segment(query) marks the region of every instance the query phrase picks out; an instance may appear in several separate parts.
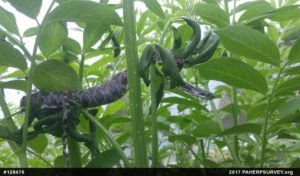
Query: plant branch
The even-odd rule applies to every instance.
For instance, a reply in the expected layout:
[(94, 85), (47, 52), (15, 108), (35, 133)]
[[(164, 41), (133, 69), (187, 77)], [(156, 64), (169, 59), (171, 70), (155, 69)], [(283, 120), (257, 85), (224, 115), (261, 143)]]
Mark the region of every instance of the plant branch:
[(81, 111), (87, 119), (96, 125), (104, 134), (109, 140), (113, 146), (117, 151), (121, 157), (125, 164), (125, 166), (130, 167), (131, 165), (122, 149), (120, 145), (119, 144), (109, 132), (101, 123), (90, 114), (87, 110), (81, 109)]
[(264, 167), (265, 155), (266, 145), (268, 141), (267, 136), (268, 122), (271, 115), (271, 106), (274, 95), (275, 90), (280, 79), (280, 77), (284, 71), (284, 70), (288, 63), (286, 64), (280, 68), (280, 70), (277, 76), (270, 94), (267, 105), (266, 112), (266, 116), (263, 127), (262, 141), (261, 154), (260, 168)]
[[(32, 73), (36, 65), (35, 60), (39, 43), (40, 34), (41, 28), (39, 28), (35, 42), (34, 46), (33, 53), (30, 60), (31, 60), (31, 66), (28, 75), (28, 84), (26, 92), (27, 96), (26, 96), (25, 115), (25, 117), (23, 125), (23, 130), (22, 137), (23, 141), (21, 147), (21, 151), (20, 151), (23, 158), (20, 164), (20, 166), (25, 168), (28, 167), (26, 153), (27, 144), (28, 130), (29, 120), (31, 99), (32, 89)], [(53, 0), (50, 5), (47, 11), (41, 27), (43, 27), (43, 25), (45, 22), (45, 20), (50, 12), (55, 3), (55, 0)]]
[(158, 138), (157, 119), (157, 113), (156, 115), (157, 108), (156, 91), (157, 87), (156, 80), (156, 68), (155, 63), (152, 63), (151, 68), (151, 86), (150, 84), (151, 90), (151, 110), (152, 128), (152, 167), (154, 167), (154, 168), (158, 166)]
[(135, 163), (136, 167), (148, 167), (147, 153), (146, 146), (146, 142), (144, 128), (144, 121), (143, 116), (141, 94), (140, 79), (138, 70), (138, 55), (137, 51), (136, 30), (136, 21), (134, 5), (134, 0), (124, 0), (123, 3), (124, 28), (125, 36), (125, 49), (127, 66), (128, 74), (129, 90), (130, 106), (133, 136)]

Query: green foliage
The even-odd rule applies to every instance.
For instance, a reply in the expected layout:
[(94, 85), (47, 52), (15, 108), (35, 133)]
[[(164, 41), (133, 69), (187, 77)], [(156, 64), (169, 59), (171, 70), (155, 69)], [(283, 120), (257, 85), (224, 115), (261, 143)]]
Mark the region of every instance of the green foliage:
[(62, 46), (63, 43), (66, 39), (68, 34), (63, 24), (59, 23), (48, 23), (42, 30), (41, 28), (40, 36), (39, 47), (42, 52), (47, 58), (58, 49)]
[(50, 13), (48, 18), (47, 19), (47, 23), (54, 22), (66, 21), (79, 22), (88, 22), (116, 25), (121, 26), (122, 22), (120, 18), (114, 10), (106, 5), (101, 4), (93, 2), (85, 1), (70, 1), (59, 6)]
[[(80, 135), (93, 134), (95, 141), (83, 142), (78, 139), (69, 147), (71, 163), (79, 163), (76, 167), (93, 168), (115, 168), (146, 166), (150, 163), (156, 167), (213, 167), (239, 167), (244, 168), (273, 167), (277, 168), (292, 167), (299, 167), (300, 111), (300, 100), (299, 96), (300, 84), (300, 6), (298, 0), (257, 0), (247, 1), (229, 0), (177, 1), (145, 0), (135, 3), (144, 3), (146, 8), (136, 10), (125, 1), (121, 4), (114, 4), (110, 1), (55, 0), (48, 12), (40, 10), (49, 2), (39, 0), (7, 0), (0, 3), (0, 106), (6, 119), (0, 118), (0, 166), (5, 167), (29, 167), (66, 167), (62, 151), (61, 129), (57, 124), (61, 123), (61, 116), (45, 111), (31, 111), (30, 119), (34, 119), (30, 126), (25, 126), (24, 113), (13, 114), (19, 110), (19, 103), (14, 104), (10, 101), (17, 98), (2, 90), (10, 89), (24, 92), (28, 95), (38, 90), (46, 92), (75, 91), (92, 87), (108, 80), (117, 73), (126, 70), (129, 74), (129, 85), (130, 94), (106, 106), (87, 109), (71, 105), (81, 115), (69, 121)], [(179, 88), (186, 82), (198, 89), (210, 90), (216, 98), (211, 101), (199, 98)], [(20, 148), (22, 132), (16, 130), (22, 126), (29, 131), (25, 151)], [(30, 132), (37, 129), (48, 128), (46, 133), (35, 136)], [(23, 26), (22, 16), (36, 24), (31, 26)], [(97, 157), (89, 144), (99, 147), (101, 154)], [(6, 6), (11, 6), (20, 13), (16, 14)], [(143, 79), (144, 83), (139, 83), (139, 77)], [(42, 124), (43, 120), (52, 122)]]
[(75, 71), (69, 66), (59, 61), (55, 60), (48, 60), (38, 65), (33, 72), (33, 82), (36, 87), (43, 91), (63, 91), (78, 90), (80, 87), (80, 85), (78, 77)]
[(0, 59), (0, 65), (4, 66), (13, 67), (23, 70), (24, 70), (27, 68), (27, 64), (25, 58), (21, 52), (15, 48), (9, 43), (5, 41), (0, 41), (0, 54), (1, 52)]
[(110, 150), (104, 151), (101, 156), (102, 157), (95, 158), (88, 163), (85, 167), (88, 168), (110, 168), (117, 164), (121, 159), (121, 158), (117, 152), (116, 150), (112, 149)]
[(149, 10), (150, 10), (158, 16), (163, 19), (165, 18), (165, 15), (162, 9), (160, 4), (159, 4), (157, 0), (143, 0), (143, 1)]
[(202, 76), (206, 79), (211, 80), (216, 80), (221, 81), (233, 86), (241, 88), (245, 88), (257, 91), (264, 94), (267, 92), (267, 83), (263, 75), (249, 65), (236, 59), (228, 58), (219, 58), (197, 66), (197, 68)]
[(275, 43), (262, 34), (248, 27), (242, 26), (231, 26), (217, 31), (217, 34), (220, 35), (222, 43), (226, 49), (234, 53), (245, 57), (250, 59), (254, 59), (263, 62), (272, 64), (278, 66), (280, 61), (280, 57), (278, 49)]
[(8, 1), (15, 9), (29, 17), (35, 19), (39, 13), (42, 5), (42, 0), (8, 0)]
[(13, 33), (17, 34), (19, 33), (18, 28), (16, 23), (16, 19), (14, 15), (11, 13), (5, 10), (4, 8), (0, 7), (0, 22), (1, 26), (2, 26), (9, 31)]
[(220, 8), (217, 4), (197, 4), (195, 7), (195, 14), (201, 17), (205, 20), (213, 24), (214, 24), (220, 28), (224, 27), (228, 25), (229, 25), (229, 20), (228, 16), (224, 10)]

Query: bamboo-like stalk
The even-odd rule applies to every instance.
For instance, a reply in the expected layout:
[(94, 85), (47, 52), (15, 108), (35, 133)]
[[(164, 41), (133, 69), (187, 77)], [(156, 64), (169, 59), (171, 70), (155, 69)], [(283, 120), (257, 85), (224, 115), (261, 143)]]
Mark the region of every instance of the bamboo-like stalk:
[(26, 93), (27, 94), (26, 98), (25, 113), (25, 117), (23, 125), (23, 129), (22, 138), (23, 139), (20, 152), (21, 159), (20, 163), (20, 167), (27, 168), (28, 166), (26, 153), (27, 143), (29, 119), (31, 102), (32, 86), (33, 85), (32, 80), (32, 73), (35, 68), (36, 65), (35, 60), (39, 43), (40, 33), (41, 30), (40, 30), (43, 25), (46, 18), (50, 12), (55, 3), (55, 0), (53, 0), (50, 5), (47, 11), (44, 19), (42, 23), (42, 25), (39, 29), (35, 42), (34, 46), (33, 53), (30, 60), (31, 60), (31, 66), (29, 70), (28, 77), (28, 81)]
[(157, 120), (157, 115), (156, 110), (157, 112), (156, 103), (157, 105), (156, 95), (156, 91), (157, 87), (156, 80), (155, 63), (152, 63), (151, 68), (151, 85), (150, 83), (151, 90), (151, 110), (152, 128), (152, 167), (154, 167), (154, 168), (158, 166), (158, 137)]
[[(232, 112), (233, 126), (237, 126), (238, 124), (238, 106), (237, 93), (237, 89), (236, 87), (232, 87)], [(239, 136), (235, 135), (233, 137), (233, 145), (230, 147), (232, 152), (231, 151), (234, 161), (234, 162), (236, 166), (240, 165), (239, 152), (239, 146), (238, 137)], [(228, 15), (228, 18), (230, 18), (230, 14), (228, 4), (228, 0), (224, 0), (224, 6), (225, 10)], [(234, 0), (233, 14), (233, 18), (232, 23), (233, 25), (235, 22), (235, 16), (236, 0)], [(231, 55), (231, 53), (229, 52), (227, 52), (230, 57)]]
[(123, 10), (124, 22), (125, 40), (126, 58), (128, 74), (129, 90), (130, 106), (132, 127), (134, 148), (135, 166), (138, 167), (148, 167), (147, 153), (146, 146), (146, 142), (144, 128), (144, 123), (142, 107), (141, 93), (140, 80), (138, 72), (138, 58), (136, 36), (136, 22), (134, 4), (134, 0), (123, 0)]
[(73, 168), (80, 168), (82, 167), (81, 158), (81, 153), (80, 148), (78, 142), (74, 141), (71, 137), (67, 137), (68, 151), (69, 153), (68, 154), (70, 163), (70, 167)]

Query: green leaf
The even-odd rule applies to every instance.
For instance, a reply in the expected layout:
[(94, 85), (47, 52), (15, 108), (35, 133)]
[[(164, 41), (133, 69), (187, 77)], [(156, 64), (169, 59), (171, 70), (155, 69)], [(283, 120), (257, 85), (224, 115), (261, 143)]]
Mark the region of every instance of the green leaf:
[(235, 87), (244, 88), (257, 91), (258, 92), (265, 94), (268, 90), (267, 83), (265, 79), (262, 74), (253, 68), (249, 65), (243, 62), (239, 61), (235, 59), (227, 58), (218, 58), (220, 59), (215, 59), (202, 64), (196, 67), (198, 68), (199, 72), (205, 79), (210, 80), (214, 80), (221, 81)]
[(58, 49), (62, 46), (67, 37), (67, 31), (65, 27), (60, 23), (48, 23), (42, 30), (39, 42), (39, 46), (41, 50), (46, 57), (48, 57)]
[(229, 20), (227, 13), (217, 5), (213, 4), (204, 4), (200, 3), (202, 4), (197, 4), (195, 7), (195, 14), (201, 17), (205, 20), (209, 22), (214, 24), (220, 28), (227, 26), (230, 23)]
[(88, 1), (71, 1), (66, 3), (62, 4), (56, 8), (50, 13), (48, 18), (48, 22), (66, 21), (79, 22), (92, 22), (105, 24), (109, 25), (113, 25), (122, 26), (122, 22), (120, 17), (118, 15), (113, 9), (106, 5)]
[(209, 137), (216, 134), (220, 133), (220, 128), (217, 122), (210, 120), (204, 120), (206, 121), (201, 121), (198, 126), (194, 129), (192, 133), (193, 133), (194, 136), (199, 137)]
[(170, 87), (173, 88), (180, 85), (183, 85), (184, 83), (181, 77), (177, 66), (173, 58), (172, 57), (170, 52), (159, 45), (156, 44), (155, 47), (159, 53), (160, 55), (160, 57), (163, 63), (162, 71), (163, 71), (165, 75), (170, 77)]
[(300, 114), (298, 113), (294, 113), (296, 114), (292, 114), (280, 119), (274, 123), (271, 127), (272, 128), (278, 125), (280, 125), (292, 123), (300, 123)]
[(148, 45), (150, 44), (146, 45), (144, 49), (140, 60), (139, 67), (139, 72), (140, 76), (143, 80), (147, 87), (148, 85), (149, 87), (150, 81), (149, 75), (150, 73), (149, 71), (151, 62), (152, 62), (153, 53), (152, 49), (153, 51), (152, 45)]
[(290, 168), (300, 168), (300, 158), (296, 158), (298, 159), (295, 159), (292, 163)]
[(43, 91), (67, 91), (78, 90), (80, 87), (80, 82), (78, 77), (75, 71), (69, 66), (60, 61), (56, 60), (49, 60), (40, 64), (34, 69), (32, 77), (34, 85), (39, 89)]
[(265, 104), (261, 104), (253, 106), (252, 106), (247, 113), (247, 119), (250, 119), (248, 120), (254, 119), (261, 116), (262, 115), (266, 112), (267, 105)]
[(65, 41), (64, 45), (63, 46), (69, 51), (73, 52), (75, 54), (81, 54), (81, 47), (79, 43), (75, 40), (70, 38), (67, 38)]
[(210, 34), (208, 39), (199, 50), (197, 56), (187, 61), (187, 65), (190, 67), (194, 66), (194, 65), (202, 63), (207, 61), (212, 57), (218, 46), (220, 42), (220, 37), (214, 34)]
[(285, 6), (274, 10), (267, 13), (267, 14), (271, 16), (269, 17), (271, 20), (280, 21), (285, 21), (295, 19), (300, 17), (300, 5), (291, 5), (289, 6)]
[(109, 149), (111, 150), (106, 150), (106, 151), (102, 153), (100, 157), (97, 157), (91, 160), (85, 167), (86, 168), (111, 168), (117, 164), (121, 159), (121, 158), (118, 152), (114, 149)]
[(296, 110), (300, 108), (300, 97), (296, 97), (291, 99), (287, 102), (286, 102), (280, 110), (280, 116), (283, 117), (284, 117), (295, 112)]
[(23, 37), (29, 37), (37, 35), (38, 31), (38, 27), (30, 27), (32, 28), (28, 28), (25, 32), (24, 30)]
[(56, 157), (54, 161), (54, 167), (57, 168), (64, 168), (65, 167), (65, 163), (64, 156), (61, 155), (61, 156)]
[(162, 99), (163, 104), (164, 103), (177, 104), (184, 105), (191, 108), (194, 107), (196, 109), (201, 110), (199, 109), (207, 111), (207, 109), (198, 102), (193, 101), (185, 98), (175, 97), (169, 97)]
[(287, 80), (279, 85), (276, 89), (274, 94), (275, 96), (279, 96), (294, 95), (296, 90), (297, 92), (300, 88), (300, 83), (299, 85), (300, 79), (300, 77), (294, 77), (296, 78), (292, 78)]
[[(247, 9), (251, 9), (253, 7), (257, 7), (261, 5), (263, 6), (267, 4), (269, 4), (269, 3), (263, 0), (258, 0), (260, 1), (252, 1), (243, 3), (236, 7), (235, 11), (234, 12), (236, 13), (247, 10)], [(233, 11), (230, 12), (233, 13)]]
[(15, 34), (18, 34), (19, 32), (16, 22), (16, 20), (15, 16), (11, 13), (7, 11), (1, 7), (0, 8), (0, 25), (2, 26), (9, 31)]
[(292, 67), (286, 70), (284, 73), (288, 75), (296, 75), (300, 74), (300, 66), (294, 66), (296, 67)]
[(216, 31), (216, 33), (220, 35), (221, 41), (225, 48), (233, 53), (243, 56), (250, 59), (254, 59), (262, 62), (269, 63), (276, 66), (279, 66), (280, 60), (280, 56), (279, 51), (277, 47), (274, 42), (264, 35), (257, 31), (248, 27), (242, 26), (232, 26)]
[(175, 141), (179, 141), (179, 142), (181, 141), (187, 143), (185, 144), (191, 145), (195, 143), (196, 142), (196, 138), (192, 136), (183, 134), (181, 135), (173, 135), (168, 137), (168, 139), (169, 141), (174, 143)]
[(45, 135), (41, 135), (41, 134), (39, 135), (35, 138), (29, 141), (28, 144), (29, 147), (39, 154), (42, 154), (43, 152), (46, 148), (48, 144), (48, 139)]
[[(247, 114), (247, 119), (250, 120), (257, 118), (261, 116), (264, 116), (266, 113), (267, 104), (262, 104), (254, 103), (248, 111)], [(278, 107), (280, 107), (284, 102), (284, 100), (280, 99), (278, 100), (277, 100), (271, 103), (271, 108), (270, 106), (271, 113), (278, 109)]]
[(0, 88), (13, 89), (20, 90), (26, 92), (27, 88), (27, 81), (21, 80), (11, 80), (13, 81), (1, 82), (0, 83)]
[(42, 0), (8, 0), (8, 1), (15, 9), (29, 17), (33, 19), (35, 19), (39, 13), (42, 5)]
[(241, 15), (239, 19), (239, 23), (246, 21), (247, 22), (252, 21), (259, 16), (265, 14), (263, 13), (270, 12), (268, 11), (275, 9), (267, 2), (263, 2), (261, 3), (257, 3), (252, 5), (251, 7), (247, 8), (245, 12)]
[(258, 135), (260, 134), (262, 127), (262, 126), (256, 123), (246, 123), (248, 124), (244, 124), (232, 127), (223, 131), (219, 134), (217, 135), (219, 136), (232, 135), (236, 134), (251, 133)]
[(19, 50), (16, 49), (11, 45), (7, 42), (3, 41), (0, 40), (0, 65), (4, 65), (5, 66), (18, 68), (22, 70), (24, 70), (27, 68), (27, 64), (25, 59), (24, 57)]
[(156, 14), (158, 16), (163, 19), (165, 18), (165, 15), (162, 9), (160, 4), (156, 1), (158, 0), (143, 0), (143, 1), (149, 10)]
[(300, 38), (298, 38), (295, 43), (291, 49), (288, 57), (289, 61), (293, 61), (300, 60)]
[(109, 25), (100, 23), (87, 23), (86, 27), (83, 34), (84, 48), (85, 50), (93, 46), (103, 35), (103, 34), (109, 30)]
[(199, 24), (194, 21), (187, 18), (183, 18), (183, 19), (193, 30), (193, 34), (192, 39), (189, 44), (188, 44), (183, 52), (182, 57), (184, 58), (188, 57), (197, 46), (201, 38), (201, 29), (199, 25)]

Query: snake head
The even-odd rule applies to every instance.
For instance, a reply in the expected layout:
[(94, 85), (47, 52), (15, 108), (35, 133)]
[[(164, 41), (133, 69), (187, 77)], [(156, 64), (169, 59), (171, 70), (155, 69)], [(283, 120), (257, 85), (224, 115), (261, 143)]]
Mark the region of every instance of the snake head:
[[(31, 96), (31, 106), (34, 107), (41, 106), (43, 104), (44, 100), (42, 96), (41, 97), (41, 93), (37, 92), (38, 93), (33, 93)], [(25, 109), (26, 103), (26, 97), (28, 96), (23, 96), (21, 100), (20, 101), (20, 107), (24, 109)]]

